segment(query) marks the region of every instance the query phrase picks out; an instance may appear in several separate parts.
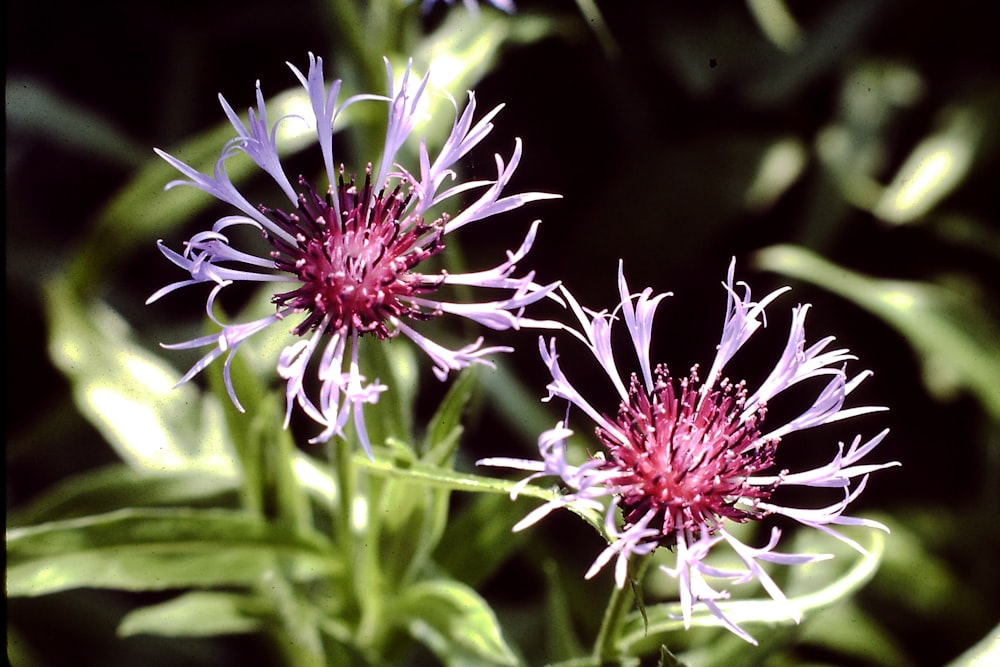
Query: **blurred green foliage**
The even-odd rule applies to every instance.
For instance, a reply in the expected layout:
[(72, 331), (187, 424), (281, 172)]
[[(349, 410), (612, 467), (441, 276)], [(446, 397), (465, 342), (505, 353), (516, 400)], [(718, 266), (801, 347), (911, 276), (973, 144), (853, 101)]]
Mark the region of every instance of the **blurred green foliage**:
[[(187, 360), (164, 356), (155, 345), (200, 332), (190, 298), (147, 309), (145, 297), (176, 276), (154, 247), (156, 237), (177, 241), (213, 213), (208, 198), (189, 188), (161, 191), (174, 174), (150, 149), (165, 146), (205, 168), (228, 137), (214, 95), (221, 91), (237, 109), (249, 106), (256, 78), (274, 100), (293, 82), (283, 66), (316, 51), (351, 91), (382, 91), (381, 58), (435, 65), (435, 84), (457, 97), (474, 88), (483, 108), (506, 102), (485, 155), (521, 135), (526, 152), (514, 186), (565, 195), (530, 211), (546, 220), (532, 258), (542, 280), (562, 279), (587, 303), (606, 302), (614, 292), (615, 261), (623, 257), (632, 283), (676, 292), (657, 328), (662, 360), (680, 366), (706, 360), (715, 343), (725, 298), (718, 284), (732, 255), (758, 291), (792, 279), (796, 300), (813, 303), (812, 330), (834, 332), (876, 375), (862, 390), (867, 403), (889, 405), (892, 434), (880, 454), (904, 465), (872, 482), (863, 500), (892, 528), (878, 575), (853, 598), (766, 633), (758, 650), (708, 625), (678, 632), (670, 604), (647, 598), (646, 617), (628, 616), (624, 643), (642, 645), (647, 664), (676, 664), (657, 645), (662, 639), (684, 664), (970, 665), (995, 658), (1000, 601), (1000, 391), (998, 135), (1000, 71), (993, 12), (988, 3), (805, 2), (519, 2), (517, 15), (442, 6), (422, 16), (418, 3), (314, 2), (105, 3), (49, 7), (20, 0), (8, 8), (7, 148), (8, 446), (8, 595), (8, 635), (8, 657), (14, 665), (221, 665), (296, 659), (283, 644), (348, 665), (378, 655), (397, 664), (538, 664), (570, 658), (596, 634), (611, 581), (581, 579), (601, 541), (574, 515), (514, 536), (508, 530), (536, 500), (509, 501), (510, 483), (473, 475), (469, 461), (485, 455), (528, 453), (535, 435), (562, 415), (535, 401), (544, 386), (530, 335), (509, 339), (528, 351), (489, 376), (462, 375), (448, 391), (420, 376), (409, 348), (393, 343), (392, 356), (373, 359), (398, 387), (382, 404), (379, 459), (339, 460), (354, 475), (336, 478), (292, 432), (270, 428), (283, 414), (280, 391), (266, 391), (271, 350), (251, 347), (235, 369), (248, 415), (218, 399), (220, 378), (171, 390)], [(462, 249), (470, 263), (511, 243), (509, 228), (470, 229)], [(348, 153), (363, 163), (382, 129), (361, 115), (349, 121)], [(358, 655), (328, 647), (361, 628), (374, 653)], [(783, 583), (806, 598), (836, 575), (810, 571), (809, 580)], [(371, 503), (363, 517), (343, 499), (359, 484)], [(373, 544), (351, 543), (352, 522), (371, 521)], [(323, 520), (348, 526), (335, 545), (321, 532)], [(231, 175), (254, 193), (260, 185), (236, 162)], [(286, 640), (264, 645), (251, 633), (261, 627)], [(489, 162), (464, 165), (473, 177), (491, 170)], [(835, 562), (859, 574), (867, 560)], [(380, 559), (403, 566), (383, 571), (368, 559)], [(173, 643), (149, 636), (152, 632), (186, 638)], [(181, 552), (162, 550), (188, 535)]]

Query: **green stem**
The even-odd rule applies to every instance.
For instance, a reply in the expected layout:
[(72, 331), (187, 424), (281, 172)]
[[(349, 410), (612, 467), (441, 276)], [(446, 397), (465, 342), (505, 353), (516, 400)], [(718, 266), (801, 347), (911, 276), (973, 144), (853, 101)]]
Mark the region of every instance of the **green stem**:
[(651, 558), (647, 555), (632, 560), (629, 569), (635, 574), (630, 579), (628, 587), (621, 587), (613, 586), (611, 595), (594, 647), (592, 656), (602, 664), (613, 659), (617, 655), (616, 645), (625, 616), (635, 598), (634, 588), (640, 585)]
[[(329, 458), (332, 469), (331, 473), (336, 482), (336, 497), (333, 504), (333, 537), (343, 553), (352, 554), (354, 549), (353, 506), (357, 490), (357, 483), (353, 455), (353, 446), (350, 441), (338, 438), (332, 438), (328, 442)], [(353, 557), (345, 560), (349, 567), (353, 562)]]

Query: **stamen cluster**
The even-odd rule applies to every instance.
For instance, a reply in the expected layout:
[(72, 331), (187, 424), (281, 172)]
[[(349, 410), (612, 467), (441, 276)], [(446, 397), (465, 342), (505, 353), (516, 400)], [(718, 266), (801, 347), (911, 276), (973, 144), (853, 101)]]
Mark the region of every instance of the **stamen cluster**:
[[(407, 217), (404, 212), (410, 199), (402, 194), (403, 182), (387, 195), (384, 190), (373, 196), (370, 164), (363, 188), (359, 191), (353, 178), (345, 185), (342, 166), (337, 191), (331, 188), (323, 198), (300, 176), (299, 185), (305, 191), (299, 195), (297, 212), (290, 213), (261, 206), (259, 210), (294, 238), (294, 244), (277, 235), (264, 234), (275, 249), (271, 252), (276, 268), (295, 275), (301, 283), (297, 289), (274, 295), (272, 299), (280, 313), (287, 308), (308, 314), (291, 332), (296, 335), (302, 335), (323, 325), (327, 334), (348, 328), (360, 333), (369, 333), (381, 340), (393, 335), (387, 324), (394, 316), (427, 321), (441, 312), (428, 311), (401, 300), (413, 295), (432, 292), (435, 287), (426, 285), (424, 276), (410, 272), (417, 264), (443, 250), (442, 237), (446, 216), (428, 225), (419, 217)], [(339, 206), (335, 206), (334, 196), (339, 196)]]
[(595, 432), (607, 448), (610, 457), (603, 468), (622, 472), (609, 482), (620, 489), (619, 496), (626, 526), (635, 525), (650, 513), (655, 517), (648, 525), (662, 525), (662, 545), (676, 544), (676, 530), (707, 527), (714, 532), (724, 519), (740, 522), (761, 518), (768, 513), (756, 509), (756, 500), (769, 498), (777, 483), (761, 486), (748, 484), (748, 477), (773, 466), (778, 439), (760, 440), (760, 427), (766, 409), (761, 405), (748, 415), (743, 415), (747, 394), (744, 382), (734, 385), (727, 380), (703, 395), (698, 390), (697, 366), (676, 384), (665, 365), (655, 368), (655, 383), (652, 393), (632, 374), (627, 400), (622, 402), (615, 422), (621, 429), (612, 433), (598, 425)]

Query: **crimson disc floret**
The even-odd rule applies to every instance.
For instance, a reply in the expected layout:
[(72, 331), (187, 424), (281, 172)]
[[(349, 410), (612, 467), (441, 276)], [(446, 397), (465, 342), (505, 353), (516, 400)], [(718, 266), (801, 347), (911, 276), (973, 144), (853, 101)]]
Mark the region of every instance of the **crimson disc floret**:
[[(291, 332), (296, 335), (302, 335), (323, 325), (328, 333), (348, 328), (383, 340), (393, 334), (388, 325), (392, 318), (429, 319), (441, 313), (423, 309), (409, 301), (412, 296), (434, 292), (435, 286), (411, 271), (423, 261), (445, 249), (442, 238), (447, 215), (426, 225), (421, 217), (408, 217), (405, 212), (409, 197), (402, 194), (404, 183), (397, 184), (393, 191), (373, 194), (370, 165), (360, 191), (353, 178), (346, 184), (341, 168), (339, 189), (321, 197), (304, 178), (298, 179), (302, 190), (294, 213), (261, 206), (261, 211), (295, 239), (293, 243), (280, 236), (264, 233), (274, 248), (271, 254), (277, 269), (295, 275), (301, 283), (297, 289), (272, 296), (280, 312), (287, 309), (308, 314)], [(340, 196), (339, 208), (334, 206), (334, 196)]]
[(778, 440), (759, 438), (765, 407), (760, 405), (749, 415), (743, 415), (747, 396), (745, 382), (734, 385), (726, 380), (704, 395), (699, 390), (697, 367), (693, 368), (688, 377), (675, 381), (665, 365), (658, 365), (655, 370), (653, 390), (649, 392), (634, 373), (631, 377), (627, 399), (621, 403), (615, 423), (619, 427), (615, 433), (598, 426), (595, 433), (607, 449), (608, 456), (600, 467), (612, 474), (608, 483), (617, 487), (626, 526), (634, 526), (652, 512), (651, 525), (661, 525), (662, 544), (674, 545), (678, 529), (692, 530), (705, 525), (714, 532), (724, 519), (739, 522), (760, 518), (767, 514), (754, 506), (753, 500), (769, 498), (777, 483), (759, 486), (749, 484), (749, 477), (773, 467)]

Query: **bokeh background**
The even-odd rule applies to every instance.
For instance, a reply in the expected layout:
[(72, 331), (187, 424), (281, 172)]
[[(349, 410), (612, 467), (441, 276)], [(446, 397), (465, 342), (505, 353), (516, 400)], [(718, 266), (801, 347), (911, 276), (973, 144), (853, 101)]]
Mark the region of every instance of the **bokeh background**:
[[(457, 33), (505, 40), (475, 86), (482, 109), (506, 103), (480, 156), (509, 151), (514, 135), (524, 140), (525, 155), (512, 188), (561, 193), (564, 199), (535, 204), (504, 221), (463, 231), (462, 249), (471, 265), (517, 243), (530, 219), (545, 220), (530, 262), (543, 280), (563, 280), (585, 305), (613, 305), (617, 262), (623, 259), (631, 286), (674, 291), (657, 324), (657, 352), (677, 371), (711, 359), (724, 312), (723, 278), (731, 257), (758, 294), (787, 283), (795, 289), (782, 303), (812, 302), (809, 330), (816, 336), (832, 333), (874, 371), (857, 400), (891, 407), (889, 416), (865, 417), (864, 429), (893, 428), (878, 457), (904, 463), (873, 480), (862, 500), (864, 509), (890, 522), (894, 531), (882, 572), (854, 601), (848, 626), (865, 627), (863, 646), (846, 653), (814, 641), (798, 657), (821, 664), (944, 665), (991, 632), (1000, 616), (1000, 338), (997, 277), (1000, 264), (1000, 59), (994, 3), (954, 0), (948, 3), (872, 2), (599, 2), (600, 21), (586, 3), (520, 0), (516, 16), (440, 5), (428, 14), (389, 3), (399, 26), (343, 25), (342, 15), (324, 3), (113, 1), (51, 5), (16, 0), (7, 6), (7, 510), (17, 510), (58, 481), (114, 460), (115, 454), (77, 409), (64, 376), (49, 362), (42, 283), (88, 257), (102, 257), (89, 294), (119, 310), (149, 346), (174, 337), (179, 316), (192, 331), (201, 311), (194, 294), (155, 308), (143, 306), (146, 296), (177, 276), (151, 242), (132, 243), (127, 226), (101, 227), (107, 205), (155, 159), (151, 147), (170, 148), (224, 120), (214, 97), (221, 91), (238, 110), (249, 107), (257, 78), (271, 95), (294, 85), (284, 61), (304, 66), (308, 50), (325, 57), (328, 73), (361, 82), (380, 62), (358, 63), (346, 44), (352, 34), (393, 35), (385, 50), (416, 42), (463, 14)], [(82, 591), (8, 602), (9, 622), (41, 665), (240, 665), (261, 649), (253, 637), (174, 642), (148, 637), (115, 638), (116, 619), (149, 596)], [(545, 563), (558, 562), (581, 609), (600, 609), (609, 581), (579, 582), (598, 546), (590, 528), (568, 515), (527, 536), (479, 585), (504, 619), (530, 630)], [(504, 362), (524, 391), (495, 387), (470, 418), (466, 456), (530, 454), (532, 427), (520, 408), (542, 396), (542, 369), (529, 334), (506, 337), (528, 351)], [(748, 377), (761, 372), (780, 345), (787, 320), (778, 318), (760, 358), (743, 360)], [(129, 208), (137, 228), (162, 205), (153, 195)], [(492, 164), (468, 162), (468, 174), (489, 173)], [(425, 393), (430, 406), (442, 391), (430, 381)], [(162, 233), (177, 245), (183, 229)]]

